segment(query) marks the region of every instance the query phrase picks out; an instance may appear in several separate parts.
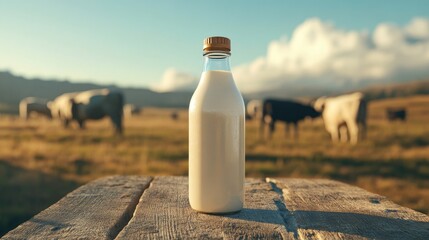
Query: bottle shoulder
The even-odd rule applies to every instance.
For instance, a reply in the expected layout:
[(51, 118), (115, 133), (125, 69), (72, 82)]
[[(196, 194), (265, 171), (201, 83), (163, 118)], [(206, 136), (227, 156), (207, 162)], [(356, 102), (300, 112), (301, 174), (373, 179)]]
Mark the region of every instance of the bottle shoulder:
[(199, 83), (197, 88), (192, 96), (189, 109), (192, 111), (220, 111), (225, 112), (232, 111), (230, 112), (244, 111), (244, 102), (241, 94), (235, 84), (231, 73), (224, 71), (211, 71), (209, 72), (203, 72)]

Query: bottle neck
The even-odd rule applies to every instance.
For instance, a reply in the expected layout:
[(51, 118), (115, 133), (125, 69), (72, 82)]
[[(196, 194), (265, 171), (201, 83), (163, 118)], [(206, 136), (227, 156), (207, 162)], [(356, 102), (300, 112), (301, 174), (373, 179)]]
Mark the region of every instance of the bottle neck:
[(204, 71), (231, 71), (230, 66), (230, 62), (229, 57), (230, 59), (230, 55), (229, 53), (221, 52), (209, 52), (211, 53), (206, 53), (204, 56), (205, 60), (204, 61)]

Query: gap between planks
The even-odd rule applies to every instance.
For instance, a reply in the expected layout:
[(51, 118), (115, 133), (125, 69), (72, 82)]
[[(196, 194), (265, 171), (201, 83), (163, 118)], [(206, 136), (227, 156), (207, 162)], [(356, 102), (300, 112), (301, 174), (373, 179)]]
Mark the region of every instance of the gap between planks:
[(133, 204), (131, 206), (133, 213), (129, 218), (123, 220), (124, 224), (117, 229), (117, 231), (112, 231), (109, 233), (110, 239), (116, 239), (123, 230), (124, 229), (128, 226), (131, 221), (135, 216), (138, 206), (142, 199), (144, 192), (148, 189), (152, 187), (153, 182), (156, 177), (150, 177), (149, 186), (145, 188), (143, 188), (141, 193), (139, 194), (138, 201)]
[(283, 220), (285, 226), (288, 232), (292, 233), (295, 239), (298, 239), (298, 229), (297, 224), (292, 212), (287, 209), (286, 204), (283, 193), (283, 190), (277, 186), (276, 181), (275, 179), (267, 178), (264, 180), (271, 185), (272, 190), (278, 194), (281, 201), (275, 200), (274, 201), (278, 209), (278, 211)]
[[(280, 216), (283, 220), (283, 225), (286, 227), (287, 231), (293, 234), (294, 239), (298, 239), (298, 233), (296, 221), (292, 213), (287, 209), (286, 204), (284, 200), (283, 194), (283, 190), (277, 186), (275, 179), (265, 178), (263, 181), (267, 182), (275, 193), (278, 194), (280, 200), (274, 200), (275, 205), (276, 205), (278, 212)], [(151, 177), (148, 188), (144, 188), (140, 195), (137, 203), (132, 207), (134, 207), (132, 216), (130, 218), (125, 220), (125, 224), (113, 235), (111, 235), (113, 239), (117, 239), (121, 232), (128, 226), (135, 216), (141, 202), (144, 196), (145, 191), (150, 189), (153, 185), (154, 180), (159, 177)]]

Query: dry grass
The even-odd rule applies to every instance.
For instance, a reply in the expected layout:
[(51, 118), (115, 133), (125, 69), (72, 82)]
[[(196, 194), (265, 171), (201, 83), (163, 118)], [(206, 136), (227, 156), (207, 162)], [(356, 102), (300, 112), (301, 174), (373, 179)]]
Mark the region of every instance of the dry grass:
[[(0, 117), (0, 186), (2, 190), (0, 198), (0, 235), (54, 202), (77, 186), (102, 176), (118, 174), (173, 175), (187, 175), (187, 156), (187, 111), (179, 110), (179, 121), (173, 121), (170, 117), (172, 109), (145, 109), (142, 115), (125, 120), (125, 133), (123, 137), (114, 137), (109, 121), (90, 122), (85, 131), (78, 130), (76, 126), (64, 130), (59, 123), (39, 118), (26, 122), (11, 116)], [(368, 138), (356, 146), (341, 144), (335, 145), (330, 142), (327, 134), (324, 130), (322, 120), (304, 122), (300, 127), (300, 137), (297, 142), (285, 136), (283, 125), (280, 123), (271, 141), (261, 140), (258, 133), (258, 123), (251, 121), (247, 122), (246, 143), (246, 177), (259, 177), (272, 176), (318, 178), (331, 178), (357, 185), (370, 191), (384, 195), (398, 203), (429, 214), (429, 123), (429, 95), (372, 102), (369, 109), (369, 125)], [(385, 120), (384, 109), (389, 106), (405, 106), (408, 110), (409, 120), (405, 123), (398, 122), (390, 123)]]

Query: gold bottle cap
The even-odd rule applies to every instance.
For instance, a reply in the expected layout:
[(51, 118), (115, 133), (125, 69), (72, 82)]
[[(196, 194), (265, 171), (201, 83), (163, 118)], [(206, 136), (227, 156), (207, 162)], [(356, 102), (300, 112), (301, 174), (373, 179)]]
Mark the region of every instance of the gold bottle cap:
[(203, 50), (205, 53), (215, 51), (221, 51), (228, 52), (228, 54), (231, 50), (231, 46), (230, 39), (229, 39), (225, 37), (217, 36), (212, 36), (214, 37), (209, 37), (204, 40), (203, 49)]

